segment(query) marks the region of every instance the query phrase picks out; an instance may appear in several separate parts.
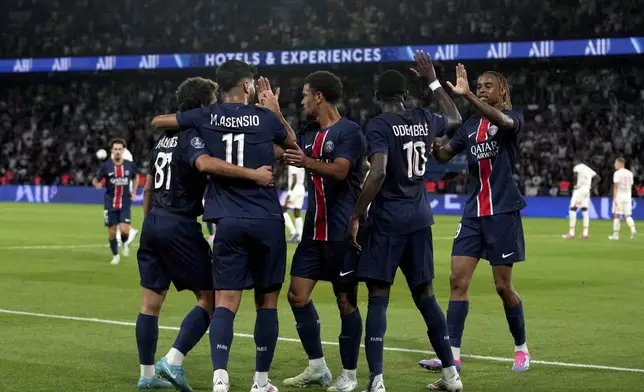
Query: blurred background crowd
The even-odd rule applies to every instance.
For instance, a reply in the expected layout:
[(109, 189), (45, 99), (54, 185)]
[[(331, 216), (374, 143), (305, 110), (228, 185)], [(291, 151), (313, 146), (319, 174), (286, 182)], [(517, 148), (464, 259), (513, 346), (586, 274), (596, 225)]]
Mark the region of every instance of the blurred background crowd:
[[(638, 1), (567, 0), (523, 3), (506, 0), (439, 0), (435, 1), (335, 0), (310, 1), (296, 0), (236, 2), (214, 1), (216, 7), (203, 1), (176, 0), (170, 9), (159, 0), (74, 1), (15, 0), (2, 17), (8, 29), (0, 33), (0, 57), (33, 57), (207, 51), (278, 49), (550, 39), (603, 36), (627, 36), (641, 31), (643, 13), (631, 13), (642, 4)], [(0, 184), (36, 183), (88, 185), (99, 165), (94, 153), (114, 137), (124, 137), (143, 174), (147, 172), (146, 156), (156, 137), (148, 125), (153, 115), (175, 111), (173, 91), (188, 76), (214, 77), (213, 69), (200, 71), (165, 71), (50, 74), (0, 75)], [(525, 195), (566, 195), (576, 159), (582, 160), (602, 176), (595, 195), (609, 195), (612, 188), (612, 161), (619, 156), (626, 157), (627, 167), (634, 172), (638, 195), (644, 197), (644, 60), (635, 58), (477, 61), (466, 64), (473, 89), (477, 74), (492, 68), (508, 76), (514, 107), (525, 112), (526, 124), (521, 143), (521, 161), (516, 179)], [(372, 87), (378, 74), (389, 67), (405, 71), (408, 66), (364, 65), (323, 66), (342, 77), (345, 92), (340, 111), (361, 124), (377, 113)], [(302, 78), (318, 68), (303, 67), (258, 69), (282, 89), (281, 103), (290, 123), (296, 128), (306, 120), (300, 109)], [(451, 165), (449, 171), (431, 161), (427, 172), (428, 190), (439, 192), (465, 192), (466, 172)], [(418, 87), (411, 78), (409, 104), (436, 108), (427, 89)], [(454, 63), (446, 62), (436, 65), (441, 80), (454, 80)], [(466, 102), (456, 101), (465, 117), (470, 113)], [(82, 19), (87, 12), (96, 17), (89, 21)], [(278, 170), (279, 183), (286, 181)]]

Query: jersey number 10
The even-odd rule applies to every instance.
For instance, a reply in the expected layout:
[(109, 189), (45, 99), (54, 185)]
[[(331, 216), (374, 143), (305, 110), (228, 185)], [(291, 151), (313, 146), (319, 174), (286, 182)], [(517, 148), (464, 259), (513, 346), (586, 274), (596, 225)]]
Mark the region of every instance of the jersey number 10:
[(154, 189), (158, 189), (162, 187), (165, 181), (165, 189), (168, 190), (170, 189), (171, 177), (171, 171), (172, 153), (159, 152), (156, 157), (155, 166)]
[(406, 151), (407, 161), (407, 172), (408, 178), (412, 178), (414, 176), (418, 176), (422, 177), (424, 175), (427, 161), (425, 143), (422, 141), (410, 141), (404, 144), (402, 149)]

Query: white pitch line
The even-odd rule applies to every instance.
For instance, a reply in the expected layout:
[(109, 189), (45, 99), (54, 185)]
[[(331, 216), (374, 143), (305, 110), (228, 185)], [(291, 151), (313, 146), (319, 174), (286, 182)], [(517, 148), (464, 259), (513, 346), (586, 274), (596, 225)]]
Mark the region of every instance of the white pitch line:
[[(16, 315), (76, 321), (125, 326), (135, 327), (136, 323), (128, 322), (102, 319), (48, 314), (19, 311), (0, 308), (0, 313)], [(588, 364), (583, 364), (549, 361), (531, 360), (531, 364), (538, 364), (550, 366), (592, 369), (599, 370), (610, 370), (624, 372), (644, 373), (644, 369), (634, 368), (628, 368)], [(461, 357), (487, 361), (502, 362), (514, 362), (513, 358), (507, 358), (466, 354), (461, 354)], [(383, 347), (386, 351), (410, 353), (415, 353), (427, 355), (432, 355), (436, 353), (428, 350), (409, 349), (393, 347)], [(301, 343), (299, 339), (279, 337), (280, 341)], [(235, 337), (251, 338), (255, 337), (251, 334), (234, 333)], [(178, 331), (179, 327), (159, 326), (159, 329), (166, 330)], [(323, 345), (337, 346), (338, 342), (330, 342), (322, 341)]]

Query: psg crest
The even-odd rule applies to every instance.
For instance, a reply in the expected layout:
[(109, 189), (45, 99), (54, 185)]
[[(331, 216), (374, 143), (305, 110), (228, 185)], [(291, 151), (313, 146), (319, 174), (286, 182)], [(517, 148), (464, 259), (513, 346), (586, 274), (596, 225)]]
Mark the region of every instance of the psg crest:
[(324, 146), (324, 148), (325, 152), (329, 153), (333, 151), (334, 147), (334, 145), (333, 141), (327, 141)]
[(495, 125), (490, 125), (488, 129), (488, 133), (490, 136), (494, 136), (497, 132), (498, 131), (498, 127)]

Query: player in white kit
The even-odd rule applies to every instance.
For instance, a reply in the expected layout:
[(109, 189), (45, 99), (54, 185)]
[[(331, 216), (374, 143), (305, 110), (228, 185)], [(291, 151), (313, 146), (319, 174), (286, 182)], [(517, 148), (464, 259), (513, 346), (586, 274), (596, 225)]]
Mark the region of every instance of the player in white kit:
[(624, 158), (619, 158), (615, 160), (614, 167), (616, 170), (613, 177), (613, 202), (612, 207), (614, 216), (613, 225), (613, 235), (608, 237), (611, 240), (618, 240), (621, 222), (619, 217), (624, 216), (626, 222), (630, 229), (631, 233), (630, 239), (634, 239), (636, 235), (635, 223), (631, 216), (632, 214), (632, 189), (634, 181), (632, 172), (625, 168), (625, 162)]
[[(131, 226), (126, 244), (128, 247), (132, 243), (138, 234), (139, 231), (132, 227)], [(133, 156), (131, 152), (125, 147), (123, 154), (123, 158), (124, 160), (133, 162)], [(119, 226), (117, 226), (117, 232), (116, 236), (118, 245), (122, 245), (120, 230)], [(130, 180), (130, 192), (136, 192), (136, 190), (132, 189), (133, 184)], [(114, 155), (112, 153), (111, 159), (114, 159)]]
[[(288, 165), (288, 187), (287, 196), (283, 208), (283, 212), (286, 228), (289, 230), (290, 234), (289, 242), (300, 242), (303, 229), (303, 219), (301, 216), (301, 209), (304, 201), (305, 191), (305, 170), (306, 169)], [(293, 209), (293, 213), (295, 217), (295, 226), (288, 212), (289, 207)]]
[(583, 218), (583, 233), (581, 238), (588, 239), (589, 224), (590, 220), (588, 208), (589, 207), (591, 187), (593, 184), (593, 178), (598, 179), (597, 173), (582, 162), (574, 166), (573, 170), (575, 177), (575, 184), (570, 203), (569, 218), (569, 232), (561, 237), (565, 239), (572, 239), (575, 235), (575, 229), (578, 209), (581, 209)]

